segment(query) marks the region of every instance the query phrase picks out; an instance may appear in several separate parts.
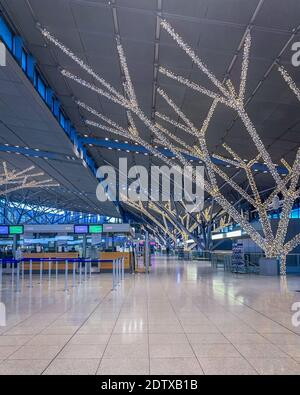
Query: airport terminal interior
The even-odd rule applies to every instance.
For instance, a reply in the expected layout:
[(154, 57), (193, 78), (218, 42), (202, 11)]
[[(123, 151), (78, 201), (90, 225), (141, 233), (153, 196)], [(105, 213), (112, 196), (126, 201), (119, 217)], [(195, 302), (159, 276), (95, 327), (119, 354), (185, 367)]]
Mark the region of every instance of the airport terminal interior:
[(0, 0), (0, 375), (139, 375), (175, 376), (230, 375), (300, 375), (300, 0)]

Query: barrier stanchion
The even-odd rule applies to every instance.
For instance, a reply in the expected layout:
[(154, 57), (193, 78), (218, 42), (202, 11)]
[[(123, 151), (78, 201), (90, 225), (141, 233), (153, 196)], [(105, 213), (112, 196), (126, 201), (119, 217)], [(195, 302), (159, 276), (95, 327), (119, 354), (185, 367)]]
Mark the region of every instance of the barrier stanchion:
[(113, 288), (111, 289), (115, 290), (115, 283), (116, 267), (116, 260), (113, 260), (113, 271), (112, 269), (113, 274), (112, 279), (113, 277)]
[(89, 263), (89, 276), (91, 280), (92, 274), (92, 261), (90, 258)]
[(119, 259), (116, 259), (116, 286), (117, 288), (119, 281), (118, 276), (119, 272), (118, 274), (119, 266)]
[(118, 259), (116, 259), (115, 274), (115, 285), (117, 288), (118, 284), (118, 262), (119, 264)]
[(118, 285), (120, 285), (121, 281), (121, 258), (119, 258), (118, 261)]
[(20, 262), (18, 259), (17, 264), (17, 273), (16, 288), (16, 292), (20, 292)]
[(0, 289), (2, 289), (2, 280), (3, 274), (2, 276), (3, 266), (3, 261), (1, 258), (0, 265)]
[(80, 260), (79, 265), (79, 284), (82, 284), (82, 260)]
[(66, 260), (65, 263), (65, 287), (64, 291), (68, 291), (68, 260)]
[(29, 287), (31, 288), (33, 287), (32, 282), (32, 271), (33, 269), (32, 264), (32, 260), (30, 260), (29, 271)]
[(43, 278), (43, 262), (44, 261), (40, 260), (40, 284), (42, 284)]
[(22, 272), (22, 281), (24, 281), (25, 273), (25, 266), (23, 258), (21, 264), (22, 270), (21, 268)]
[(85, 258), (84, 263), (85, 268), (83, 269), (85, 269), (84, 272), (84, 280), (86, 283), (87, 279), (87, 261)]
[(125, 261), (124, 263), (125, 260), (123, 256), (122, 259), (122, 280), (124, 280), (125, 276), (124, 265)]
[(73, 289), (76, 285), (76, 263), (77, 262), (73, 261), (73, 269), (72, 284)]
[(11, 280), (11, 284), (13, 290), (14, 284), (14, 272), (15, 270), (14, 265), (14, 261), (11, 261), (11, 273), (12, 275)]
[(58, 262), (56, 259), (56, 270), (55, 268), (56, 272), (56, 282), (58, 279)]
[(52, 263), (50, 258), (49, 257), (48, 264), (48, 278), (49, 282), (51, 281), (52, 267)]

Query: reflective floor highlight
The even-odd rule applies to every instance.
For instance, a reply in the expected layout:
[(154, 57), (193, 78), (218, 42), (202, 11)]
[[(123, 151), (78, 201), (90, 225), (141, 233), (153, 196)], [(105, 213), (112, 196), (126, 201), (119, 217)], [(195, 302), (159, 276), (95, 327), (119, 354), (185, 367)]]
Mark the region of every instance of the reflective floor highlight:
[(300, 326), (296, 327), (292, 324), (292, 304), (300, 301), (300, 294), (295, 291), (300, 289), (300, 277), (288, 277), (286, 283), (278, 278), (226, 273), (211, 268), (208, 262), (185, 262), (157, 257), (153, 259), (152, 274), (127, 274), (125, 281), (117, 290), (112, 292), (112, 279), (110, 274), (93, 275), (91, 279), (64, 292), (64, 275), (57, 280), (44, 277), (41, 285), (38, 277), (34, 278), (34, 288), (28, 288), (28, 278), (21, 283), (21, 292), (12, 291), (10, 277), (4, 276), (0, 299), (7, 307), (7, 327), (0, 327), (0, 374), (26, 374), (30, 375), (51, 374), (127, 374), (131, 375), (146, 374), (191, 374), (195, 375), (210, 374), (300, 374)]

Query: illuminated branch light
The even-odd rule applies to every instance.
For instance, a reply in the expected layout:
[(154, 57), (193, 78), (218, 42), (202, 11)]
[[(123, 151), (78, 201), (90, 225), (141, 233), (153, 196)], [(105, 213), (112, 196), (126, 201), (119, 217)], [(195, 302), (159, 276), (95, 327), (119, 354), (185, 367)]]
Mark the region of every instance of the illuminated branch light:
[(216, 109), (218, 102), (218, 101), (219, 100), (215, 99), (212, 104), (210, 108), (207, 116), (205, 120), (204, 121), (203, 125), (200, 132), (200, 136), (203, 138), (204, 138), (209, 126), (211, 120)]
[(132, 115), (130, 111), (127, 111), (127, 115), (130, 126), (129, 129), (131, 134), (135, 135), (133, 136), (138, 136), (139, 134), (134, 121)]
[(101, 119), (105, 122), (107, 123), (114, 128), (118, 130), (123, 132), (124, 130), (122, 127), (112, 120), (102, 114), (101, 114), (86, 104), (80, 101), (77, 101), (77, 104), (82, 108)]
[(183, 40), (180, 36), (180, 35), (176, 33), (169, 23), (165, 20), (161, 20), (161, 25), (175, 41), (193, 61), (200, 69), (211, 81), (222, 93), (225, 97), (229, 97), (230, 95), (225, 88), (221, 82), (211, 73), (207, 67), (200, 59), (195, 53)]
[[(147, 150), (157, 157), (158, 157), (169, 164), (172, 167), (173, 163), (162, 155), (160, 152), (155, 149), (149, 144), (142, 140), (137, 136), (134, 136), (131, 134), (126, 130), (118, 130), (107, 127), (106, 126), (90, 120), (86, 120), (85, 123), (89, 125), (97, 128), (103, 130), (103, 129), (109, 132), (126, 138), (139, 143), (144, 146)], [(96, 112), (94, 114), (98, 113), (94, 110)]]
[(186, 123), (190, 130), (190, 134), (191, 134), (197, 137), (199, 135), (199, 131), (197, 129), (192, 123), (185, 115), (175, 104), (165, 92), (160, 88), (158, 88), (157, 91), (160, 95), (179, 116), (182, 120)]
[(150, 219), (161, 229), (173, 239), (173, 241), (176, 241), (176, 237), (172, 234), (167, 227), (163, 226), (163, 224), (156, 219), (148, 210), (146, 210), (142, 204), (142, 202), (139, 204), (128, 199), (124, 199), (123, 197), (123, 202), (127, 205), (139, 211)]
[(300, 101), (300, 90), (296, 85), (294, 81), (287, 71), (285, 69), (282, 65), (278, 69), (282, 76), (284, 80), (288, 85), (289, 87), (294, 93), (299, 101)]
[(203, 152), (203, 157), (207, 167), (210, 180), (214, 189), (219, 191), (218, 185), (217, 182), (215, 175), (213, 171), (214, 166), (211, 160), (211, 158), (206, 144), (205, 137), (208, 127), (216, 108), (218, 103), (218, 99), (214, 99), (214, 100), (210, 108), (207, 116), (204, 121), (201, 129), (199, 133), (198, 134), (198, 139), (201, 151)]
[(285, 166), (289, 173), (293, 170), (292, 169), (291, 167), (285, 159), (283, 159), (285, 158), (281, 159), (282, 164)]
[(218, 167), (213, 164), (211, 164), (211, 169), (227, 182), (233, 189), (237, 192), (252, 205), (256, 208), (256, 204), (255, 200), (253, 200), (251, 196), (246, 193), (244, 189), (243, 189), (237, 184), (232, 180), (232, 178), (227, 176), (227, 174), (222, 171)]
[(124, 107), (128, 107), (128, 102), (124, 97), (123, 100), (119, 100), (114, 96), (107, 92), (106, 92), (92, 84), (86, 81), (66, 70), (62, 70), (61, 73), (64, 76), (91, 90), (113, 102)]
[[(186, 150), (183, 148), (175, 146), (176, 150), (178, 150), (183, 154), (190, 156), (192, 154), (196, 156), (194, 152), (189, 151), (191, 150)], [(161, 146), (161, 148), (165, 148), (161, 145), (161, 141), (157, 138), (156, 138), (152, 141), (156, 144)], [(176, 157), (175, 152), (174, 155), (173, 159), (177, 158)]]
[(271, 226), (270, 219), (269, 221), (267, 210), (265, 206), (262, 202), (260, 195), (252, 173), (251, 168), (256, 161), (260, 158), (261, 154), (258, 154), (254, 159), (250, 161), (246, 164), (237, 154), (234, 150), (225, 143), (224, 142), (223, 146), (233, 157), (235, 159), (239, 162), (240, 166), (245, 170), (248, 181), (252, 191), (254, 195), (254, 204), (252, 204), (258, 211), (260, 218), (264, 234), (268, 243), (270, 244), (274, 241), (274, 237)]
[[(120, 100), (110, 94), (95, 86), (80, 78), (65, 70), (61, 72), (65, 76), (87, 88), (91, 90), (126, 108), (136, 114), (147, 127), (155, 134), (160, 138), (161, 138), (165, 145), (169, 146), (172, 151), (176, 148), (170, 144), (168, 140), (163, 136), (153, 124), (138, 107), (129, 102), (122, 96)], [(178, 156), (183, 163), (187, 164), (187, 163), (181, 154), (176, 150)], [(156, 151), (155, 155), (160, 157), (162, 159), (164, 158), (160, 153)], [(148, 148), (153, 152), (153, 148), (148, 144)]]
[(72, 51), (60, 42), (45, 29), (40, 29), (42, 35), (56, 46), (76, 63), (90, 75), (93, 77), (102, 85), (115, 96), (121, 101), (125, 100), (126, 99), (108, 83), (101, 77), (89, 66), (81, 59), (75, 55)]
[(245, 39), (243, 54), (243, 57), (240, 86), (239, 97), (239, 98), (243, 104), (244, 103), (246, 90), (247, 76), (248, 76), (249, 62), (250, 53), (251, 45), (251, 37), (250, 32), (248, 32)]
[(122, 131), (115, 129), (109, 127), (98, 123), (90, 120), (85, 120), (85, 122), (87, 125), (95, 127), (99, 129), (104, 130), (108, 132), (133, 140), (133, 137), (129, 135), (129, 134), (126, 130)]
[(213, 158), (214, 158), (229, 164), (237, 168), (242, 168), (241, 164), (239, 162), (229, 159), (217, 154), (212, 154)]
[[(182, 156), (174, 146), (168, 142), (168, 141), (158, 130), (145, 115), (140, 109), (135, 107), (122, 96), (118, 94), (119, 101), (115, 96), (111, 95), (79, 78), (67, 72), (67, 76), (77, 82), (82, 83), (82, 85), (90, 89), (120, 105), (130, 110), (137, 115), (144, 124), (154, 133), (158, 136), (162, 138), (163, 143), (176, 153), (178, 157), (183, 164), (188, 165), (188, 163)], [(253, 240), (260, 246), (264, 249), (265, 245), (264, 241), (257, 231), (255, 231), (253, 227), (240, 216), (240, 215), (219, 192), (216, 188), (212, 188), (204, 179), (204, 184), (208, 193), (215, 197), (216, 201), (226, 209), (234, 219), (236, 221), (240, 223), (249, 234), (253, 236)], [(105, 85), (107, 89), (111, 92), (110, 86)], [(225, 90), (225, 96), (230, 95)], [(163, 155), (162, 158), (164, 160), (166, 159)], [(226, 88), (221, 86), (223, 90)]]
[(122, 45), (120, 43), (117, 45), (117, 49), (119, 56), (121, 67), (124, 73), (128, 90), (129, 97), (131, 102), (134, 106), (138, 107), (138, 104), (136, 96), (134, 89), (129, 72), (126, 59)]
[(217, 86), (224, 96), (228, 98), (231, 106), (236, 109), (240, 117), (258, 150), (260, 152), (274, 179), (278, 184), (281, 180), (272, 161), (270, 156), (266, 150), (253, 125), (245, 111), (240, 101), (236, 101), (232, 96), (225, 88), (208, 69), (207, 67), (194, 52), (183, 40), (174, 30), (166, 20), (161, 20), (161, 25), (171, 36), (177, 43), (192, 59), (203, 72), (212, 82), (216, 86)]
[(179, 144), (183, 147), (190, 153), (192, 153), (193, 152), (192, 147), (191, 147), (187, 144), (181, 139), (170, 132), (162, 126), (160, 124), (156, 123), (156, 127), (163, 133)]
[(236, 92), (235, 88), (231, 80), (229, 79), (227, 79), (226, 82), (226, 84), (232, 96), (235, 97), (237, 95)]
[(165, 115), (157, 112), (156, 111), (155, 116), (169, 123), (177, 128), (178, 128), (184, 131), (189, 134), (192, 134), (190, 129), (188, 128), (184, 125), (175, 121), (176, 120), (171, 119)]
[(245, 171), (246, 169), (246, 174), (252, 191), (254, 194), (255, 202), (255, 206), (257, 209), (259, 213), (262, 226), (265, 237), (269, 244), (270, 244), (274, 241), (274, 237), (270, 221), (268, 217), (268, 214), (262, 201), (256, 184), (251, 170), (249, 166), (246, 166)]
[(281, 183), (281, 179), (277, 171), (276, 167), (271, 158), (259, 136), (255, 128), (244, 109), (241, 107), (237, 109), (237, 110), (241, 120), (243, 122), (246, 129), (250, 135), (258, 151), (261, 155), (264, 161), (270, 172), (277, 184)]
[[(150, 202), (148, 206), (150, 209), (161, 215), (164, 221), (166, 227), (167, 227), (166, 220), (168, 220), (177, 230), (180, 234), (185, 235), (187, 234), (173, 221), (173, 220), (169, 215), (156, 204), (153, 203), (155, 202)], [(173, 213), (168, 213), (171, 214)]]
[[(218, 173), (231, 185), (235, 185), (237, 189), (241, 195), (249, 200), (249, 196), (239, 187), (224, 173), (219, 171), (219, 169), (215, 168), (211, 161), (209, 154), (207, 150), (205, 142), (203, 138), (200, 138), (199, 140), (201, 148), (205, 150), (205, 162), (208, 167), (210, 177), (212, 184), (212, 189), (210, 186), (211, 193), (217, 200), (218, 198), (219, 190), (216, 179), (214, 174), (213, 169)], [(167, 102), (170, 106), (198, 136), (199, 132), (192, 123), (175, 104), (162, 89), (158, 88), (158, 92)], [(218, 100), (216, 99), (213, 103), (211, 107), (207, 117), (200, 132), (201, 135), (205, 134), (216, 107)], [(240, 221), (243, 220), (239, 214), (235, 212), (232, 218), (236, 218), (236, 214), (238, 214)], [(208, 185), (204, 183), (205, 186), (207, 191)], [(227, 208), (230, 204), (226, 201)], [(261, 238), (257, 233), (257, 239)], [(250, 226), (251, 229), (250, 232), (254, 229)], [(223, 197), (223, 205), (225, 199)]]
[(6, 186), (6, 190), (0, 190), (0, 196), (5, 195), (22, 189), (35, 188), (56, 187), (60, 184), (54, 183), (52, 179), (42, 180), (31, 180), (38, 177), (44, 176), (44, 172), (34, 173), (29, 173), (36, 168), (33, 166), (27, 168), (21, 171), (13, 170), (8, 170), (6, 162), (2, 162), (4, 173), (0, 175), (0, 186)]
[(285, 244), (284, 249), (284, 255), (286, 255), (294, 249), (300, 244), (300, 233), (299, 233), (291, 240), (287, 243)]
[(221, 102), (228, 105), (228, 103), (224, 98), (217, 94), (203, 87), (202, 87), (195, 83), (179, 75), (177, 75), (171, 71), (161, 66), (159, 69), (159, 72), (164, 75), (192, 89), (209, 97), (213, 99), (217, 99)]
[(291, 183), (284, 201), (281, 216), (278, 227), (278, 233), (276, 237), (276, 241), (278, 245), (283, 245), (287, 233), (289, 220), (290, 220), (290, 213), (292, 209), (295, 200), (298, 196), (298, 192), (296, 190), (299, 178), (300, 172), (300, 149), (298, 149), (294, 164), (291, 171), (292, 176)]
[[(157, 92), (162, 96), (169, 105), (176, 113), (187, 125), (195, 135), (196, 136), (198, 137), (201, 132), (200, 132), (178, 107), (166, 93), (160, 88), (158, 88)], [(213, 173), (208, 169), (210, 173), (211, 182), (213, 183), (212, 188), (214, 194), (218, 192), (218, 188), (217, 184), (216, 179)], [(172, 149), (174, 153), (175, 151), (178, 157), (179, 157), (181, 161), (184, 165), (188, 165), (187, 161), (184, 159), (177, 149), (173, 146)], [(205, 180), (203, 180), (204, 182), (204, 188), (205, 186)], [(204, 125), (206, 125), (206, 121), (205, 120)], [(209, 158), (209, 154), (207, 153), (207, 154)], [(208, 116), (211, 118), (211, 115)], [(211, 107), (214, 107), (214, 103), (213, 106)], [(203, 147), (200, 148), (203, 149)]]

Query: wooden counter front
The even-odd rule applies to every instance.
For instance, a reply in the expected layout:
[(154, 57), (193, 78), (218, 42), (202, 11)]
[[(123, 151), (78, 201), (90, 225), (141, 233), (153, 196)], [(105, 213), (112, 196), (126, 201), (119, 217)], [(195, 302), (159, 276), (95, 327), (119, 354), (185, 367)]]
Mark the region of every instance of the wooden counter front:
[[(63, 259), (67, 260), (68, 259), (78, 259), (80, 255), (76, 252), (64, 252), (62, 253), (25, 253), (23, 256), (24, 258), (29, 259)], [(40, 270), (40, 263), (38, 262), (33, 262), (32, 267), (34, 272), (35, 271)], [(58, 262), (58, 270), (65, 270), (65, 262)], [(43, 270), (48, 270), (49, 266), (47, 261), (43, 261)], [(51, 266), (52, 270), (55, 269), (56, 265), (56, 261), (51, 261)], [(29, 262), (25, 262), (24, 267), (25, 270), (29, 270), (29, 266), (30, 266)], [(68, 266), (69, 266), (69, 270), (72, 270), (73, 266), (73, 265), (72, 261)]]
[[(131, 266), (132, 258), (132, 253), (128, 252), (100, 252), (99, 257), (100, 260), (115, 260), (115, 259), (124, 257), (124, 269), (126, 270), (130, 270)], [(112, 270), (112, 262), (101, 262), (100, 267), (103, 270)]]

